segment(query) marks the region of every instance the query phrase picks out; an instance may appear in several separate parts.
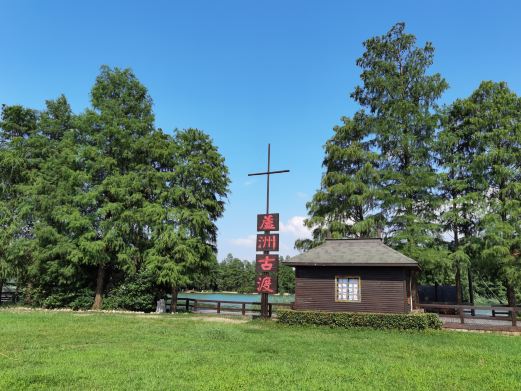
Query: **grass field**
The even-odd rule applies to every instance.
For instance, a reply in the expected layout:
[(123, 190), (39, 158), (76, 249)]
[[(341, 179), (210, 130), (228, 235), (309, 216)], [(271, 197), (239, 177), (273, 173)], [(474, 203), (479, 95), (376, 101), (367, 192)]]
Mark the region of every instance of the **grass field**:
[(139, 315), (0, 310), (0, 390), (50, 389), (143, 390), (331, 390), (339, 389), (446, 390), (521, 390), (521, 337), (444, 331), (430, 332), (389, 332), (366, 330), (336, 330), (320, 328), (292, 328), (271, 322), (230, 320), (192, 315)]

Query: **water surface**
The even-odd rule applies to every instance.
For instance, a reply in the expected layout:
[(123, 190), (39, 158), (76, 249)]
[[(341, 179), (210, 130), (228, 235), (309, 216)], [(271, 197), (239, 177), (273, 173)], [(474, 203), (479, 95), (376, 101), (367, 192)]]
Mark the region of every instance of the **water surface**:
[[(233, 301), (256, 302), (261, 302), (261, 294), (250, 294), (228, 293), (188, 293), (180, 292), (178, 296), (180, 298), (187, 298), (203, 300), (205, 299), (210, 300), (226, 300)], [(294, 295), (293, 294), (289, 295), (269, 295), (269, 303), (290, 303), (294, 301)]]

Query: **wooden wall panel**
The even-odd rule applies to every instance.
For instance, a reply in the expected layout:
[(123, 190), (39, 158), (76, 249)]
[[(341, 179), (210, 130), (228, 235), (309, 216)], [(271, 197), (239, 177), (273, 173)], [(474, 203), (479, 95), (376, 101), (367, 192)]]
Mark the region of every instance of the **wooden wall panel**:
[[(397, 313), (408, 312), (410, 308), (407, 304), (406, 272), (404, 268), (398, 267), (320, 267), (296, 266), (296, 288), (294, 308), (298, 310), (312, 310), (358, 312), (374, 312)], [(335, 276), (361, 276), (361, 302), (335, 302)]]

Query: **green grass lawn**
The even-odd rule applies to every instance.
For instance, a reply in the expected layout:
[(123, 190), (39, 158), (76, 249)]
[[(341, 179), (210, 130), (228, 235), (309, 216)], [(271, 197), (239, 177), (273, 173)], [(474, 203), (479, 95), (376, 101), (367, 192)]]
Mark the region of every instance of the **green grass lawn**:
[(521, 390), (521, 337), (444, 331), (428, 332), (390, 332), (366, 330), (337, 330), (321, 328), (293, 328), (272, 322), (250, 321), (242, 323), (192, 315), (136, 315), (4, 310), (0, 312), (0, 390), (50, 389), (229, 390), (327, 390), (341, 389), (498, 390)]

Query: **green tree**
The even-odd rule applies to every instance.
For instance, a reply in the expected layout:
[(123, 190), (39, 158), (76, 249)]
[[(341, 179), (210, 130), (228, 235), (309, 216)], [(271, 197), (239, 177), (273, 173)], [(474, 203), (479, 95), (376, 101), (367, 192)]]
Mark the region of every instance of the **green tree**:
[(381, 188), (381, 210), (386, 219), (386, 241), (395, 248), (417, 260), (424, 270), (432, 272), (438, 268), (439, 260), (445, 258), (440, 238), (440, 230), (436, 213), (441, 202), (436, 192), (438, 178), (434, 165), (433, 149), (435, 132), (440, 122), (436, 102), (448, 86), (439, 74), (426, 74), (433, 62), (434, 48), (430, 42), (423, 47), (416, 46), (416, 39), (413, 35), (405, 33), (405, 25), (399, 22), (385, 35), (372, 38), (364, 42), (365, 52), (356, 62), (361, 69), (362, 85), (357, 87), (351, 96), (364, 108), (359, 115), (364, 117), (364, 124), (374, 132), (374, 145), (380, 154), (379, 169)]
[(46, 109), (41, 113), (19, 106), (3, 106), (0, 127), (0, 224), (0, 285), (12, 277), (28, 284), (28, 293), (34, 283), (39, 296), (55, 306), (70, 299), (85, 304), (86, 293), (95, 287), (93, 309), (100, 309), (104, 291), (116, 289), (118, 284), (141, 280), (139, 276), (153, 276), (158, 283), (167, 284), (174, 291), (216, 268), (215, 246), (217, 235), (216, 220), (222, 216), (229, 183), (228, 172), (223, 159), (207, 135), (196, 129), (176, 132), (173, 137), (155, 129), (152, 102), (146, 89), (129, 69), (113, 69), (103, 66), (91, 93), (92, 108), (78, 116), (74, 115), (65, 97), (46, 102)]
[(185, 131), (177, 131), (162, 153), (157, 154), (156, 167), (162, 186), (156, 200), (149, 209), (155, 211), (151, 232), (152, 247), (147, 251), (146, 259), (147, 265), (158, 273), (158, 282), (170, 286), (172, 295), (172, 308), (175, 308), (179, 289), (188, 285), (203, 274), (209, 274), (216, 261), (217, 220), (223, 213), (229, 184), (228, 171), (223, 158), (208, 135), (197, 129), (189, 129)]
[[(50, 159), (56, 155), (57, 145), (63, 134), (69, 127), (72, 116), (66, 99), (62, 96), (55, 101), (46, 101), (46, 111), (41, 113), (18, 106), (4, 106), (2, 113), (2, 145), (0, 154), (2, 166), (2, 209), (1, 218), (3, 222), (2, 239), (2, 274), (4, 278), (16, 278), (19, 286), (24, 280), (28, 283), (27, 293), (31, 293), (32, 287), (41, 274), (38, 268), (38, 263), (43, 254), (42, 248), (38, 246), (38, 233), (44, 217), (40, 209), (38, 187), (42, 180), (42, 172)], [(60, 165), (53, 165), (52, 171), (60, 170)], [(59, 129), (58, 124), (64, 126)], [(66, 120), (63, 116), (68, 116)]]
[[(17, 286), (28, 279), (28, 272), (33, 260), (34, 232), (35, 221), (34, 206), (31, 191), (31, 186), (37, 174), (41, 163), (41, 154), (45, 149), (42, 144), (44, 141), (37, 133), (39, 117), (37, 111), (17, 105), (13, 106), (3, 105), (0, 124), (0, 225), (1, 229), (0, 238), (0, 286), (8, 279), (17, 279)], [(30, 280), (26, 300), (30, 301), (31, 284)]]
[(219, 291), (237, 291), (241, 283), (243, 276), (243, 266), (241, 260), (236, 258), (230, 253), (229, 253), (224, 260), (220, 261), (218, 265), (218, 274), (217, 287)]
[(186, 286), (190, 289), (194, 289), (200, 291), (217, 291), (219, 282), (220, 272), (220, 262), (216, 262), (211, 265), (207, 271), (202, 271), (194, 274), (190, 285)]
[(462, 302), (461, 281), (461, 270), (467, 268), (469, 280), (469, 296), (472, 300), (471, 258), (478, 259), (478, 253), (475, 249), (477, 240), (479, 222), (484, 212), (486, 198), (485, 193), (488, 185), (483, 175), (484, 171), (483, 161), (480, 157), (484, 152), (482, 138), (484, 129), (474, 121), (478, 108), (474, 99), (457, 99), (446, 111), (442, 129), (438, 135), (436, 149), (438, 155), (440, 170), (440, 192), (444, 202), (442, 206), (440, 219), (444, 230), (452, 235), (452, 239), (448, 246), (450, 252), (448, 260), (455, 271), (455, 276), (458, 304)]
[(148, 228), (144, 219), (144, 210), (147, 193), (153, 190), (147, 187), (149, 177), (153, 175), (149, 149), (150, 139), (154, 133), (154, 116), (152, 110), (152, 101), (146, 89), (129, 69), (112, 69), (103, 65), (91, 93), (92, 108), (82, 115), (80, 124), (86, 145), (81, 152), (81, 159), (85, 160), (86, 181), (83, 198), (90, 203), (90, 207), (82, 210), (81, 215), (88, 220), (83, 221), (76, 254), (76, 262), (94, 266), (97, 270), (95, 297), (93, 309), (101, 308), (106, 272), (111, 269), (119, 269), (130, 273), (136, 270), (137, 266), (142, 260), (143, 242), (148, 235)]
[[(279, 259), (278, 282), (278, 288), (280, 293), (295, 293), (295, 271), (293, 267), (286, 265), (282, 263), (283, 258), (282, 255)], [(286, 258), (287, 259), (291, 258), (288, 255)]]
[(226, 258), (219, 264), (219, 272), (218, 289), (221, 291), (237, 292), (244, 293), (249, 293), (254, 291), (255, 275), (255, 267), (254, 263), (244, 260), (244, 261), (234, 257), (232, 254), (228, 254)]
[(325, 157), (323, 163), (325, 170), (321, 182), (321, 187), (307, 204), (309, 218), (305, 220), (305, 225), (313, 231), (313, 240), (300, 240), (296, 241), (296, 247), (302, 250), (306, 250), (323, 242), (325, 238), (367, 237), (376, 235), (377, 228), (382, 227), (381, 216), (379, 212), (379, 189), (378, 154), (370, 148), (372, 143), (370, 128), (364, 123), (364, 114), (357, 114), (353, 119), (342, 117), (343, 125), (334, 127), (335, 135), (325, 144)]
[(79, 238), (89, 227), (87, 215), (89, 204), (81, 203), (84, 196), (84, 189), (89, 183), (89, 179), (85, 172), (85, 167), (80, 153), (85, 146), (81, 131), (76, 126), (77, 118), (73, 114), (68, 101), (63, 95), (57, 99), (46, 101), (46, 110), (41, 113), (38, 132), (45, 140), (42, 162), (32, 184), (31, 189), (37, 222), (35, 229), (34, 261), (31, 270), (31, 277), (38, 287), (39, 302), (45, 300), (48, 296), (73, 297), (72, 293), (83, 289), (87, 284), (90, 270), (77, 262), (79, 247)]
[(473, 103), (472, 122), (482, 130), (481, 137), (481, 153), (477, 160), (484, 166), (484, 179), (488, 185), (485, 195), (487, 202), (486, 212), (481, 221), (480, 228), (483, 241), (482, 257), (490, 264), (494, 265), (507, 290), (507, 297), (509, 305), (515, 305), (516, 299), (516, 287), (521, 287), (521, 128), (521, 98), (511, 91), (504, 82), (496, 83), (488, 81), (482, 83), (469, 99)]

